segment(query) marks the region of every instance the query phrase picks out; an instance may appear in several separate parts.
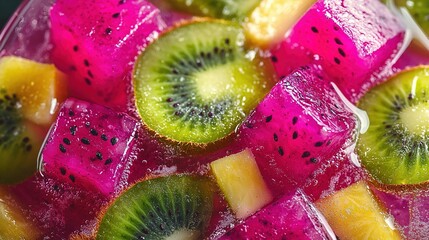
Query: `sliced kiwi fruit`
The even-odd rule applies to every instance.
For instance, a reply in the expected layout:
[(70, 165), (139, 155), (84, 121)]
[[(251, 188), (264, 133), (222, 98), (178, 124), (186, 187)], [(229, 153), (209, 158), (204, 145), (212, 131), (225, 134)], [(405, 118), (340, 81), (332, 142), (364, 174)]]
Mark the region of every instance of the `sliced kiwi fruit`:
[(166, 33), (146, 48), (144, 52), (139, 56), (134, 68), (134, 86), (137, 109), (144, 123), (158, 134), (172, 140), (179, 142), (197, 144), (208, 144), (224, 138), (232, 133), (236, 127), (266, 94), (275, 82), (275, 76), (269, 62), (259, 56), (257, 51), (246, 49), (243, 29), (237, 24), (219, 20), (203, 20), (184, 24)]
[(197, 239), (201, 239), (211, 217), (213, 205), (213, 186), (209, 179), (200, 176), (180, 175), (171, 175), (173, 176), (160, 177), (139, 182), (121, 194), (110, 206), (103, 215), (99, 224), (96, 239)]
[(4, 89), (0, 89), (0, 184), (10, 184), (18, 182), (28, 177), (36, 170), (37, 164), (37, 155), (43, 140), (43, 132), (35, 125), (22, 117), (20, 101), (16, 94), (10, 94)]
[(215, 18), (232, 19), (242, 19), (249, 15), (252, 10), (258, 6), (261, 0), (164, 0), (168, 5), (175, 10), (199, 16), (203, 16)]
[(358, 106), (367, 112), (370, 120), (370, 125), (368, 131), (360, 137), (357, 143), (357, 152), (363, 165), (375, 180), (386, 185), (413, 185), (428, 182), (429, 178), (429, 66), (422, 66), (401, 72), (382, 84), (373, 88), (359, 101)]
[(25, 179), (35, 172), (37, 165), (37, 155), (46, 133), (47, 129), (55, 118), (53, 111), (56, 107), (65, 97), (67, 93), (64, 81), (64, 75), (57, 70), (54, 65), (41, 63), (15, 56), (4, 56), (0, 58), (0, 184), (13, 184)]

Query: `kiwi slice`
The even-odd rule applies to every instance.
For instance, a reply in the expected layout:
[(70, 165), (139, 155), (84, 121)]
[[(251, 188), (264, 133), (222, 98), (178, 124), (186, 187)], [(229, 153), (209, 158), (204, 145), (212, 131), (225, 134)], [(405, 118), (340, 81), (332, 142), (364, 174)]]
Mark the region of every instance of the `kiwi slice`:
[(275, 79), (270, 63), (261, 58), (255, 50), (246, 50), (243, 29), (236, 23), (220, 21), (198, 21), (185, 24), (166, 33), (146, 48), (144, 52), (139, 56), (134, 69), (134, 86), (137, 109), (143, 121), (148, 127), (166, 138), (180, 142), (199, 144), (207, 144), (224, 138), (234, 131), (236, 127), (266, 94), (274, 83)]
[(404, 71), (393, 77), (386, 82), (370, 90), (359, 102), (358, 106), (367, 112), (370, 120), (370, 125), (368, 131), (360, 137), (357, 143), (357, 152), (364, 166), (375, 179), (384, 184), (393, 185), (417, 184), (429, 181), (429, 66), (423, 66)]
[(99, 225), (96, 239), (201, 239), (211, 217), (213, 205), (213, 187), (211, 182), (206, 178), (198, 176), (180, 175), (171, 175), (173, 176), (161, 177), (143, 181), (134, 185), (119, 196), (111, 205), (104, 214)]
[(9, 184), (18, 182), (30, 176), (36, 170), (37, 164), (37, 158), (38, 152), (43, 140), (43, 133), (32, 123), (24, 119), (21, 113), (21, 104), (19, 99), (16, 94), (10, 94), (4, 89), (0, 89), (0, 183), (5, 184)]
[(175, 10), (199, 16), (203, 16), (215, 18), (232, 19), (242, 19), (248, 15), (249, 15), (252, 10), (258, 6), (261, 0), (164, 0), (168, 5)]

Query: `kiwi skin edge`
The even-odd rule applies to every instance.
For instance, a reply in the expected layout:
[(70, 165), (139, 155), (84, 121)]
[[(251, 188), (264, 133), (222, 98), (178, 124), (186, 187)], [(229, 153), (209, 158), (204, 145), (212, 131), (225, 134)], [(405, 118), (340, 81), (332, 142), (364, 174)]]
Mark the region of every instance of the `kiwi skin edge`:
[[(393, 193), (402, 192), (411, 192), (425, 190), (429, 185), (429, 179), (426, 181), (418, 183), (402, 184), (387, 184), (383, 183), (379, 180), (372, 176), (368, 170), (364, 167), (361, 168), (364, 172), (364, 176), (365, 180), (375, 188), (380, 190), (389, 192)], [(375, 87), (382, 84), (391, 79), (395, 78), (402, 73), (411, 71), (422, 68), (426, 68), (429, 69), (429, 65), (420, 64), (422, 65), (412, 66), (414, 67), (408, 67), (385, 78), (384, 81), (378, 83)], [(363, 167), (364, 165), (359, 158), (359, 161)], [(355, 104), (359, 105), (360, 100)]]
[[(151, 136), (154, 136), (162, 142), (167, 144), (173, 147), (178, 147), (178, 149), (183, 151), (191, 155), (197, 154), (201, 154), (208, 151), (214, 151), (226, 146), (232, 142), (235, 138), (234, 131), (215, 141), (207, 143), (184, 142), (175, 140), (163, 135), (158, 133), (154, 130), (149, 127), (142, 119), (140, 115), (139, 111), (137, 107), (137, 100), (135, 95), (133, 101), (136, 107), (136, 111), (139, 119), (143, 126), (144, 131), (149, 132)], [(266, 94), (260, 99), (262, 100), (269, 92), (272, 86), (278, 81), (278, 77), (275, 72), (274, 67), (272, 63), (268, 57), (264, 57), (260, 49), (252, 45), (249, 41), (245, 41), (243, 48), (248, 49), (257, 50), (259, 59), (263, 63), (265, 71), (267, 74), (269, 87)], [(232, 21), (221, 19), (215, 19), (204, 17), (194, 17), (190, 19), (182, 20), (177, 22), (172, 26), (163, 31), (158, 37), (159, 38), (175, 29), (179, 27), (184, 26), (195, 23), (202, 22), (207, 22), (228, 23)], [(135, 70), (132, 71), (133, 79), (135, 74)], [(237, 125), (241, 125), (244, 122), (246, 118), (244, 120)], [(246, 115), (249, 116), (253, 110), (253, 109)], [(154, 38), (153, 42), (157, 40)], [(148, 44), (149, 46), (152, 42)]]

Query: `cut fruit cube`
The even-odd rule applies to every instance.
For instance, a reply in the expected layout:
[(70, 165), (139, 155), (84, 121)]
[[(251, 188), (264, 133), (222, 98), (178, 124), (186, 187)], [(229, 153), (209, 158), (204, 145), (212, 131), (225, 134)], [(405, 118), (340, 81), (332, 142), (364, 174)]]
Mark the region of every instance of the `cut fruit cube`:
[(71, 96), (124, 111), (129, 100), (130, 82), (130, 73), (135, 59), (139, 52), (150, 42), (154, 39), (165, 25), (161, 18), (159, 10), (147, 1), (143, 0), (129, 0), (125, 1), (115, 0), (96, 1), (76, 0), (57, 0), (50, 10), (50, 26), (51, 40), (53, 47), (51, 54), (52, 62), (61, 70), (66, 73)]
[(349, 100), (355, 102), (365, 89), (383, 79), (379, 74), (384, 69), (394, 63), (395, 54), (399, 53), (404, 40), (405, 30), (398, 19), (379, 0), (366, 0), (359, 4), (354, 0), (320, 0), (300, 19), (280, 45), (272, 51), (276, 70), (279, 76), (285, 76), (298, 67), (311, 63), (320, 64)]
[(23, 216), (21, 212), (10, 204), (11, 200), (7, 198), (6, 191), (0, 188), (0, 239), (10, 240), (33, 239), (38, 239), (41, 235), (39, 230), (29, 221)]
[(59, 103), (65, 99), (67, 93), (64, 74), (59, 71), (51, 64), (43, 64), (19, 57), (11, 56), (0, 58), (0, 88), (5, 88), (10, 94), (16, 94), (20, 101), (23, 117), (39, 125), (50, 125), (54, 118), (54, 113)]
[(401, 235), (399, 231), (395, 229), (393, 218), (387, 214), (378, 204), (376, 200), (366, 184), (364, 182), (360, 181), (328, 197), (322, 199), (316, 202), (316, 205), (325, 217), (337, 236), (341, 239), (401, 239)]
[(310, 240), (327, 239), (335, 239), (335, 236), (323, 217), (317, 211), (305, 195), (300, 190), (286, 194), (277, 201), (269, 205), (249, 218), (218, 239), (224, 240), (231, 239), (231, 240), (266, 239), (274, 240), (287, 239), (306, 239)]
[(255, 44), (262, 47), (269, 47), (281, 41), (284, 37), (286, 33), (304, 14), (317, 0), (263, 0), (258, 7), (255, 8), (245, 24), (246, 33), (250, 40)]
[(302, 186), (313, 172), (327, 162), (342, 149), (348, 140), (353, 138), (356, 127), (356, 120), (354, 115), (344, 104), (338, 95), (329, 84), (330, 80), (318, 66), (306, 66), (299, 69), (276, 84), (270, 92), (238, 130), (238, 145), (243, 148), (251, 148), (261, 172), (276, 197), (298, 186)]
[(101, 193), (105, 196), (112, 196), (122, 190), (128, 182), (129, 170), (133, 164), (136, 140), (136, 135), (140, 125), (138, 121), (123, 113), (117, 112), (102, 106), (75, 99), (69, 98), (64, 103), (60, 110), (59, 116), (52, 128), (42, 152), (42, 165), (44, 174), (60, 181), (65, 182)]
[(236, 216), (241, 219), (251, 215), (273, 200), (273, 198), (269, 189), (268, 189), (255, 161), (253, 154), (248, 148), (242, 152), (219, 159), (210, 164), (211, 170), (226, 199)]

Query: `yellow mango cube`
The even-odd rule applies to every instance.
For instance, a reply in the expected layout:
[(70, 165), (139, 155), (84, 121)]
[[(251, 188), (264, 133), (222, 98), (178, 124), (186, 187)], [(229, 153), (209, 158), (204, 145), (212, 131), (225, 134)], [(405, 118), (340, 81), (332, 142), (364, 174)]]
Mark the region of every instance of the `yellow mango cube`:
[(237, 218), (243, 219), (251, 215), (272, 201), (273, 199), (272, 195), (265, 182), (260, 172), (252, 152), (248, 149), (241, 152), (219, 159), (210, 164), (211, 170), (216, 179), (216, 180), (228, 203)]
[(22, 58), (13, 56), (8, 56), (0, 58), (0, 89), (5, 89), (8, 93), (17, 95), (22, 105), (22, 111), (24, 118), (39, 125), (49, 125), (53, 121), (55, 109), (60, 102), (64, 100), (67, 94), (66, 86), (64, 76), (61, 72), (56, 69), (53, 64), (45, 64)]
[(259, 6), (254, 9), (244, 26), (245, 28), (247, 37), (256, 45), (263, 48), (267, 48), (281, 41), (289, 29), (293, 27), (295, 24), (316, 1), (317, 0), (262, 0)]
[(361, 181), (339, 191), (332, 195), (317, 201), (316, 206), (325, 217), (335, 233), (341, 240), (354, 239), (364, 240), (365, 239), (378, 239), (382, 240), (387, 239), (392, 240), (401, 238), (399, 231), (394, 228), (393, 218), (388, 216), (382, 208), (378, 204), (365, 183)]

